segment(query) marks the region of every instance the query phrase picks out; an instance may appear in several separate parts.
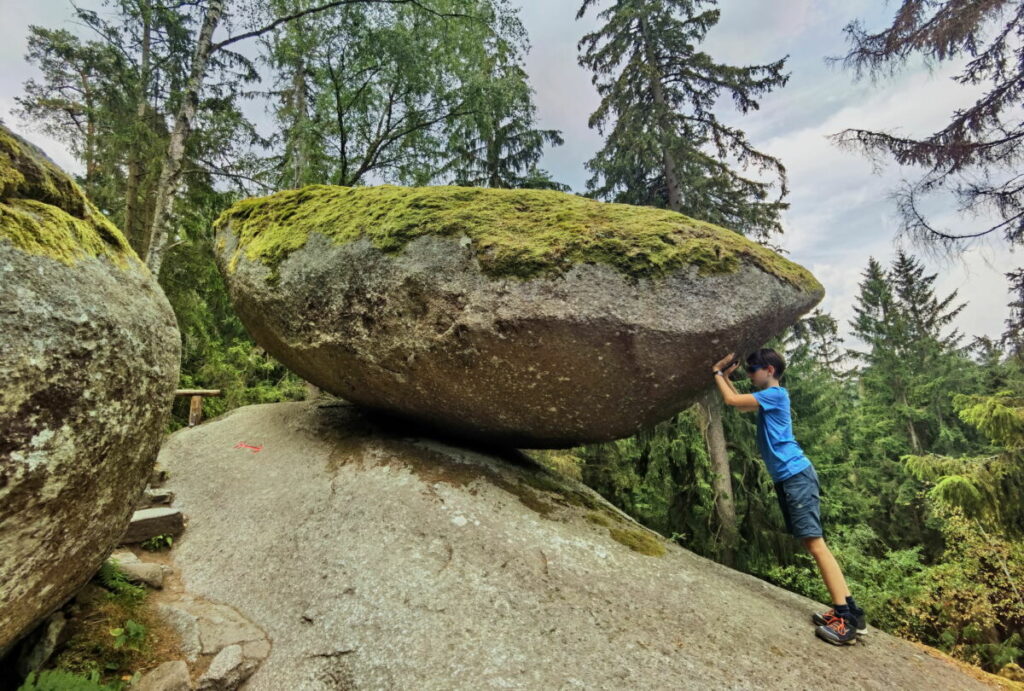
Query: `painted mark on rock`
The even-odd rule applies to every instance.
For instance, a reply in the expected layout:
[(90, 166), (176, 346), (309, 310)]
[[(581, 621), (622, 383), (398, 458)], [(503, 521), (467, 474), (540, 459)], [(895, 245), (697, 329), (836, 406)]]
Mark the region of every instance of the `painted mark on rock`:
[(240, 442), (233, 447), (237, 449), (241, 448), (248, 449), (254, 452), (258, 452), (262, 450), (263, 446), (262, 445), (258, 446), (253, 446), (249, 445), (244, 442)]

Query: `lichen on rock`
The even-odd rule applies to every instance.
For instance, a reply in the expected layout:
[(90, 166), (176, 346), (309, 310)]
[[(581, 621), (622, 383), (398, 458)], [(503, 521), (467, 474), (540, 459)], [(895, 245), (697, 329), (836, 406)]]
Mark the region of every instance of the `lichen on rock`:
[(237, 202), (215, 222), (218, 230), (228, 226), (239, 239), (228, 269), (233, 271), (241, 254), (275, 268), (294, 251), (303, 247), (311, 233), (322, 233), (340, 245), (366, 237), (380, 250), (398, 252), (414, 239), (425, 235), (466, 236), (484, 272), (491, 276), (527, 278), (563, 273), (579, 263), (604, 263), (633, 278), (656, 278), (686, 266), (696, 266), (701, 275), (733, 273), (744, 260), (808, 292), (823, 290), (809, 271), (737, 233), (669, 210), (601, 202), (570, 194), (545, 190), (517, 190), (456, 187), (346, 187), (316, 185)]
[(70, 265), (86, 257), (106, 257), (123, 268), (130, 261), (139, 262), (124, 236), (86, 197), (77, 184), (38, 149), (0, 125), (0, 238), (7, 238), (16, 248), (31, 254), (45, 256)]

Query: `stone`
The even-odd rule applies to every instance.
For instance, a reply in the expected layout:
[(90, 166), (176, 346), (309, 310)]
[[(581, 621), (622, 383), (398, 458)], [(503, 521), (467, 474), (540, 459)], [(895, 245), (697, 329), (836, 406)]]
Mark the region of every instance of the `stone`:
[(241, 646), (235, 644), (223, 648), (213, 659), (209, 667), (199, 680), (198, 687), (199, 691), (232, 691), (240, 686), (253, 672), (259, 664), (254, 660), (245, 658)]
[(67, 622), (63, 612), (57, 611), (48, 618), (40, 628), (38, 636), (32, 644), (23, 648), (16, 665), (19, 676), (25, 677), (31, 672), (39, 671), (50, 658), (60, 643)]
[(188, 596), (186, 596), (172, 604), (162, 604), (157, 608), (160, 615), (180, 637), (187, 660), (192, 663), (202, 655), (215, 655), (228, 646), (243, 645), (245, 657), (259, 660), (265, 657), (269, 651), (269, 644), (265, 632), (233, 607)]
[(226, 647), (252, 641), (261, 641), (266, 639), (262, 630), (231, 607), (212, 603), (205, 603), (192, 609), (198, 618), (202, 652), (206, 654), (215, 654)]
[[(177, 543), (171, 555), (190, 596), (238, 611), (273, 642), (267, 658), (244, 683), (246, 691), (293, 689), (426, 689), (443, 688), (616, 689), (819, 688), (822, 668), (854, 688), (985, 689), (989, 687), (960, 668), (921, 652), (916, 645), (875, 630), (867, 644), (838, 649), (816, 639), (808, 616), (822, 605), (694, 554), (638, 525), (582, 483), (550, 473), (521, 451), (454, 445), (412, 434), (349, 405), (310, 401), (248, 406), (169, 436), (160, 459), (172, 473), (168, 484), (191, 515), (188, 538)], [(233, 448), (240, 439), (264, 445), (260, 454)], [(611, 529), (647, 539), (617, 539)]]
[(136, 683), (131, 686), (132, 691), (188, 691), (193, 688), (187, 663), (181, 660), (165, 662), (146, 674)]
[(172, 504), (174, 499), (173, 493), (165, 490), (147, 488), (140, 499), (136, 504), (136, 509), (149, 508), (157, 506), (168, 505)]
[(180, 336), (172, 309), (156, 281), (119, 232), (85, 196), (78, 186), (38, 149), (0, 125), (0, 471), (0, 655), (82, 587), (103, 562), (124, 531), (153, 464), (173, 400), (179, 370)]
[(136, 510), (133, 514), (129, 525), (121, 539), (121, 544), (129, 544), (142, 542), (153, 537), (166, 534), (174, 536), (180, 535), (184, 529), (184, 519), (180, 509), (165, 507), (152, 508)]
[(159, 488), (163, 486), (167, 479), (168, 475), (167, 470), (155, 465), (151, 472), (147, 483), (150, 488)]
[(559, 192), (448, 187), (424, 188), (314, 186), (237, 203), (217, 220), (216, 256), (237, 314), (258, 343), (300, 377), (349, 402), (398, 415), (438, 430), (488, 443), (529, 448), (556, 448), (626, 437), (684, 409), (712, 385), (710, 366), (730, 351), (743, 354), (763, 345), (823, 299), (824, 289), (805, 269), (735, 232), (664, 210), (605, 203)]
[(141, 562), (138, 556), (129, 550), (116, 550), (110, 554), (109, 559), (116, 561), (118, 566), (123, 568), (126, 564), (136, 564)]
[(270, 643), (265, 638), (259, 640), (247, 641), (242, 646), (243, 653), (246, 657), (261, 660), (267, 657), (270, 652)]
[(157, 614), (177, 635), (180, 642), (180, 647), (188, 662), (195, 662), (202, 651), (197, 617), (180, 606), (158, 603), (156, 607)]
[(140, 562), (119, 565), (128, 580), (135, 583), (143, 583), (157, 589), (162, 589), (164, 580), (164, 569), (160, 564)]

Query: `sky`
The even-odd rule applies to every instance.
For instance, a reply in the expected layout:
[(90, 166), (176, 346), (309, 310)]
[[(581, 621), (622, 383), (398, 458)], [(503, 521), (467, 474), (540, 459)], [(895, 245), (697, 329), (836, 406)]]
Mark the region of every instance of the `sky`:
[[(914, 172), (890, 164), (878, 169), (861, 154), (838, 149), (827, 137), (846, 128), (880, 129), (919, 137), (941, 128), (956, 108), (970, 105), (981, 91), (954, 84), (955, 64), (931, 68), (915, 62), (894, 77), (873, 84), (825, 61), (826, 56), (842, 55), (847, 45), (841, 28), (855, 18), (874, 31), (885, 28), (897, 3), (866, 0), (720, 0), (721, 19), (702, 47), (717, 61), (736, 65), (763, 64), (787, 56), (788, 85), (762, 98), (760, 110), (743, 115), (724, 102), (717, 112), (725, 123), (743, 129), (755, 147), (781, 159), (789, 174), (790, 208), (783, 217), (785, 232), (773, 242), (788, 251), (787, 257), (809, 268), (827, 289), (820, 307), (837, 319), (848, 346), (860, 345), (848, 332), (861, 275), (872, 256), (887, 266), (896, 254), (898, 221), (890, 194), (904, 178), (914, 179)], [(578, 39), (598, 25), (594, 12), (577, 22), (578, 0), (520, 0), (521, 14), (532, 47), (525, 64), (535, 95), (540, 128), (560, 130), (566, 143), (547, 150), (540, 166), (578, 193), (585, 190), (588, 174), (583, 164), (601, 147), (601, 135), (586, 124), (599, 101), (589, 73), (577, 64)], [(1008, 315), (1006, 273), (1020, 265), (1022, 259), (997, 238), (976, 244), (955, 260), (932, 256), (905, 242), (901, 245), (924, 260), (928, 274), (937, 274), (936, 289), (941, 298), (955, 290), (966, 305), (955, 324), (963, 334), (998, 337)], [(24, 59), (28, 26), (33, 24), (76, 31), (69, 0), (0, 0), (0, 120), (41, 146), (58, 164), (75, 173), (81, 168), (62, 145), (23, 125), (12, 110), (26, 80), (38, 74)], [(941, 225), (961, 233), (964, 221), (940, 206), (933, 217)], [(98, 0), (80, 0), (80, 6), (96, 7)]]

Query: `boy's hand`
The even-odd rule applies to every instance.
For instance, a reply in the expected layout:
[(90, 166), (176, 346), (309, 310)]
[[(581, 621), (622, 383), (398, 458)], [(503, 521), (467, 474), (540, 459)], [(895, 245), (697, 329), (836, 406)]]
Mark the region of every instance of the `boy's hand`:
[[(735, 357), (735, 353), (729, 353), (728, 355), (720, 360), (713, 366), (712, 371), (720, 370), (733, 360)], [(735, 363), (729, 370), (726, 374), (734, 369), (739, 363)]]

